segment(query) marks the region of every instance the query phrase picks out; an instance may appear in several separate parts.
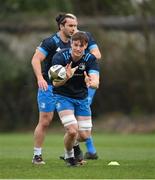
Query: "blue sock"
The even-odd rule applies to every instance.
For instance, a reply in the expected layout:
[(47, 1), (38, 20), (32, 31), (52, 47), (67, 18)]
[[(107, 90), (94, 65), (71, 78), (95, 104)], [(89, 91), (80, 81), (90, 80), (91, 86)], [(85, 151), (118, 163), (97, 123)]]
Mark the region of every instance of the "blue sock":
[(87, 150), (87, 152), (89, 152), (93, 154), (96, 153), (96, 150), (94, 146), (92, 137), (90, 137), (86, 139), (85, 143)]

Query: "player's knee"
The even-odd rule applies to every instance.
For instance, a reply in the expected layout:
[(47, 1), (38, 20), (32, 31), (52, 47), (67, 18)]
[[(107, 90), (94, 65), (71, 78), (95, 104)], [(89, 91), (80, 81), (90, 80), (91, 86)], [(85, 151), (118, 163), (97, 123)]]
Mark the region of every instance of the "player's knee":
[(40, 116), (39, 123), (43, 128), (45, 128), (49, 126), (52, 119), (52, 115), (48, 114), (44, 114)]
[(87, 130), (88, 131), (79, 131), (79, 133), (78, 140), (81, 142), (87, 141), (85, 140), (88, 139), (91, 135), (91, 131)]
[(79, 130), (82, 131), (91, 131), (92, 127), (92, 120), (91, 119), (87, 119), (87, 120), (78, 121)]
[(78, 128), (69, 128), (67, 132), (70, 137), (73, 138), (77, 137), (78, 132), (77, 129)]

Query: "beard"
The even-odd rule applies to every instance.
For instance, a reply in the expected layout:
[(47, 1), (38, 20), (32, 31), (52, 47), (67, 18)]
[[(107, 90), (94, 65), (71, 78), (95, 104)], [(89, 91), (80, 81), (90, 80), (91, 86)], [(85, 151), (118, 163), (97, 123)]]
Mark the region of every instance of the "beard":
[(64, 32), (64, 34), (67, 38), (71, 38), (74, 33), (75, 32), (70, 33), (66, 32)]
[(71, 38), (73, 34), (72, 32), (72, 35), (67, 33), (68, 34), (65, 34), (66, 37), (70, 39)]

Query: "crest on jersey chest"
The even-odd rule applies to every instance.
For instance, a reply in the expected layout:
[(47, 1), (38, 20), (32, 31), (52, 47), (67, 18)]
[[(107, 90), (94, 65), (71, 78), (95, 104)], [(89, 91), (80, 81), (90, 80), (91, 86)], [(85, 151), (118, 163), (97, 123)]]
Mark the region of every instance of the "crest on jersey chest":
[(86, 67), (85, 63), (80, 63), (78, 67), (78, 69), (83, 71), (87, 68)]

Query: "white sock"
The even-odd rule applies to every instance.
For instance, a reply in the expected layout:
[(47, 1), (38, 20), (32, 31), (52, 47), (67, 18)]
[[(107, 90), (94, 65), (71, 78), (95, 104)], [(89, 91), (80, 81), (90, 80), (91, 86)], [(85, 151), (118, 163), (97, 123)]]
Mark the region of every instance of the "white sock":
[(41, 155), (42, 153), (42, 148), (40, 148), (34, 147), (34, 156), (37, 155)]
[(65, 150), (65, 159), (69, 158), (74, 157), (74, 150), (73, 149), (70, 151)]

